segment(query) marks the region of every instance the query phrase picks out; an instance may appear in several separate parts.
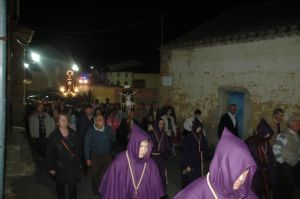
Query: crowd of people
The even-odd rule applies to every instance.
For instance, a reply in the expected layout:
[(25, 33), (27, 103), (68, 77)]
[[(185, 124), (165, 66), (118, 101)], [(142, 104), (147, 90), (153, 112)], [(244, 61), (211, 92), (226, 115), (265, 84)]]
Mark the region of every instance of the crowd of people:
[(33, 105), (28, 105), (26, 117), (28, 134), (34, 146), (37, 150), (39, 160), (46, 159), (49, 173), (57, 182), (57, 192), (59, 198), (65, 198), (65, 185), (69, 185), (69, 198), (76, 198), (77, 192), (76, 183), (80, 178), (81, 175), (90, 175), (91, 179), (91, 186), (94, 193), (99, 196), (99, 188), (101, 180), (108, 168), (116, 157), (128, 148), (131, 134), (134, 124), (149, 136), (152, 141), (153, 150), (149, 153), (151, 157), (158, 166), (159, 182), (162, 181), (163, 192), (165, 197), (167, 186), (167, 175), (165, 163), (171, 155), (176, 156), (175, 146), (176, 142), (177, 129), (174, 109), (171, 106), (167, 105), (159, 109), (157, 103), (154, 102), (148, 107), (143, 103), (136, 105), (134, 112), (125, 112), (121, 110), (121, 106), (117, 103), (113, 104), (107, 98), (105, 103), (101, 103), (96, 99), (91, 103), (89, 100), (81, 101), (77, 104), (69, 105), (62, 100), (58, 100), (51, 103), (45, 102), (39, 102)]
[[(28, 107), (27, 122), (28, 133), (38, 152), (39, 159), (46, 159), (50, 176), (56, 180), (58, 199), (65, 199), (65, 184), (69, 187), (69, 199), (77, 199), (77, 183), (83, 175), (91, 175), (91, 187), (94, 193), (104, 199), (125, 199), (137, 198), (150, 199), (169, 198), (167, 194), (168, 174), (166, 165), (169, 159), (177, 156), (176, 147), (181, 150), (181, 161), (180, 170), (182, 191), (175, 195), (175, 199), (192, 198), (258, 198), (271, 199), (292, 198), (294, 185), (300, 186), (299, 164), (300, 156), (300, 116), (291, 116), (286, 126), (283, 122), (284, 111), (279, 108), (275, 109), (271, 119), (262, 118), (251, 136), (244, 141), (239, 137), (238, 122), (236, 115), (238, 107), (234, 104), (229, 105), (229, 110), (220, 119), (216, 135), (220, 139), (213, 156), (209, 149), (204, 126), (201, 116), (201, 110), (195, 109), (193, 116), (185, 120), (183, 126), (184, 131), (180, 134), (176, 118), (175, 110), (169, 103), (160, 108), (156, 102), (152, 102), (149, 107), (142, 103), (136, 105), (134, 111), (123, 112), (119, 103), (112, 104), (107, 98), (105, 103), (100, 103), (97, 99), (92, 102), (88, 101), (81, 101), (71, 106), (61, 100), (51, 103), (37, 103), (34, 107)], [(204, 161), (211, 161), (208, 174), (204, 168)]]
[[(255, 161), (257, 169), (253, 176), (253, 179), (251, 185), (251, 190), (254, 191), (258, 198), (271, 199), (269, 198), (278, 199), (285, 199), (289, 198), (292, 199), (294, 194), (294, 188), (296, 187), (300, 188), (300, 116), (297, 114), (292, 114), (286, 124), (284, 121), (284, 110), (280, 108), (274, 109), (271, 117), (261, 118), (257, 126), (254, 130), (252, 135), (245, 140), (245, 142), (252, 157)], [(238, 120), (236, 116), (237, 110), (237, 106), (234, 104), (230, 104), (228, 113), (226, 113), (221, 117), (218, 128), (218, 136), (221, 137), (224, 128), (228, 129), (234, 136), (239, 137), (238, 124)]]

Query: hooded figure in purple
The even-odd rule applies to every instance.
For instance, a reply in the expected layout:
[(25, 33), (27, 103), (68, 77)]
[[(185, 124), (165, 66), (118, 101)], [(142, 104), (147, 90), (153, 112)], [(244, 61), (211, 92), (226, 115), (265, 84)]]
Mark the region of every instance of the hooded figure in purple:
[(235, 199), (257, 199), (258, 197), (251, 190), (251, 182), (256, 169), (256, 164), (251, 155), (245, 143), (234, 135), (225, 127), (222, 136), (217, 146), (214, 157), (210, 166), (209, 173), (205, 176), (200, 178), (192, 183), (174, 197), (174, 199), (226, 199), (230, 198)]
[(128, 145), (127, 150), (119, 154), (111, 165), (108, 169), (102, 180), (101, 184), (99, 188), (99, 192), (103, 199), (159, 199), (164, 196), (164, 190), (163, 186), (158, 169), (155, 163), (150, 156), (152, 149), (152, 143), (147, 133), (135, 124), (134, 124), (132, 128), (132, 133), (131, 133)]
[(252, 190), (261, 198), (264, 196), (265, 199), (271, 198), (270, 194), (270, 190), (274, 188), (277, 183), (277, 175), (275, 157), (273, 152), (272, 147), (269, 142), (270, 139), (274, 133), (272, 129), (266, 121), (262, 118), (257, 126), (254, 131), (254, 134), (245, 141), (257, 165), (257, 170), (253, 178), (252, 185)]

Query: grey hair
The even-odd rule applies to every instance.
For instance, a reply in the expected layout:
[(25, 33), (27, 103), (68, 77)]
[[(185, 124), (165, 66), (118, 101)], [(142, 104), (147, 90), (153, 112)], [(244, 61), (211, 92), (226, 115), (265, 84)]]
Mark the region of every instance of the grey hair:
[(288, 120), (288, 125), (290, 125), (295, 122), (300, 122), (300, 115), (292, 115)]

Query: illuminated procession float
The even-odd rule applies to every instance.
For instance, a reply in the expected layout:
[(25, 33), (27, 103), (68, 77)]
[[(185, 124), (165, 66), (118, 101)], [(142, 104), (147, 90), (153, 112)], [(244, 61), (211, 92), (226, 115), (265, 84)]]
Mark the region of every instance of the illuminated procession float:
[(75, 97), (79, 91), (78, 87), (76, 86), (74, 81), (73, 78), (74, 72), (72, 70), (68, 70), (66, 74), (67, 74), (67, 78), (65, 84), (65, 85), (60, 87), (60, 91), (62, 95), (62, 96), (67, 97)]
[(119, 92), (120, 96), (121, 106), (122, 112), (126, 114), (127, 113), (134, 111), (135, 103), (135, 98), (134, 96), (137, 92), (138, 91), (133, 89), (129, 86), (131, 85), (125, 85), (123, 89)]

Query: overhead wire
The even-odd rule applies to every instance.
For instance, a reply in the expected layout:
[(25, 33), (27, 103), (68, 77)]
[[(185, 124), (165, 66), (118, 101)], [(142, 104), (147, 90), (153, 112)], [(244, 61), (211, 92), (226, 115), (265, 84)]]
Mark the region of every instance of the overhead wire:
[(81, 31), (69, 31), (55, 30), (47, 29), (39, 27), (35, 27), (33, 26), (32, 28), (39, 31), (50, 32), (56, 33), (69, 34), (87, 34), (100, 33), (109, 32), (126, 29), (142, 24), (147, 23), (151, 21), (153, 21), (157, 19), (158, 18), (162, 19), (162, 15), (159, 15), (148, 19), (131, 24), (126, 25), (113, 28), (111, 28), (100, 30)]

